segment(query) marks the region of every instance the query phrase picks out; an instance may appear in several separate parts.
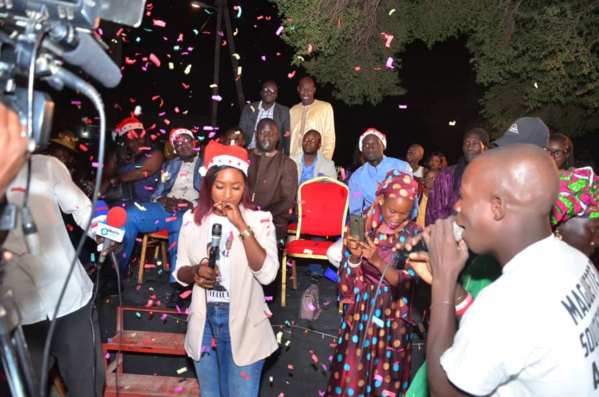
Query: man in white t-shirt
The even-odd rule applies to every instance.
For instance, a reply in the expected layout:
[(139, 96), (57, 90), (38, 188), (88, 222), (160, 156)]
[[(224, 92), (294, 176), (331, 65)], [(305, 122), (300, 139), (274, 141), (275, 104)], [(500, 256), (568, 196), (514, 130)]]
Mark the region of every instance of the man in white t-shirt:
[[(465, 170), (461, 188), (461, 199), (456, 203), (457, 223), (464, 228), (463, 239), (457, 246), (453, 243), (452, 218), (437, 221), (431, 231), (425, 233), (433, 275), (430, 324), (427, 342), (427, 364), (430, 394), (434, 396), (599, 396), (599, 275), (587, 257), (553, 236), (548, 217), (558, 195), (559, 181), (556, 167), (542, 149), (531, 145), (513, 145), (487, 152), (473, 160)], [(458, 277), (468, 258), (468, 248), (478, 254), (491, 252), (502, 266), (502, 276), (481, 292), (461, 320), (457, 331), (455, 303)]]

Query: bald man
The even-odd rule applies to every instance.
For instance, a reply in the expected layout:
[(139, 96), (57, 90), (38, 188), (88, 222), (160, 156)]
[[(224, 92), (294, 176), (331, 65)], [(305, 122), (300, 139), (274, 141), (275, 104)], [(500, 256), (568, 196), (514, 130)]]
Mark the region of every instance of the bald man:
[[(436, 221), (433, 228), (423, 234), (430, 251), (428, 255), (434, 276), (430, 311), (431, 316), (427, 342), (427, 368), (431, 396), (599, 396), (599, 360), (597, 316), (599, 305), (599, 274), (586, 256), (553, 236), (548, 215), (557, 198), (559, 183), (557, 170), (551, 159), (538, 147), (522, 144), (492, 150), (475, 158), (465, 170), (461, 187), (461, 197), (455, 206), (458, 224), (464, 228), (463, 241), (457, 246), (453, 243), (452, 218)], [(502, 267), (502, 275), (492, 284), (482, 291), (461, 319), (457, 332), (455, 300), (464, 291), (458, 285), (458, 277), (468, 259), (468, 248), (477, 254), (491, 253)]]
[(311, 130), (317, 130), (321, 135), (321, 147), (318, 151), (327, 159), (332, 160), (336, 139), (333, 108), (330, 103), (315, 99), (314, 95), (316, 91), (315, 81), (310, 77), (306, 76), (300, 80), (297, 89), (301, 102), (293, 106), (290, 111), (290, 125), (291, 129), (290, 144), (290, 156), (294, 156), (303, 153), (302, 149), (303, 135)]

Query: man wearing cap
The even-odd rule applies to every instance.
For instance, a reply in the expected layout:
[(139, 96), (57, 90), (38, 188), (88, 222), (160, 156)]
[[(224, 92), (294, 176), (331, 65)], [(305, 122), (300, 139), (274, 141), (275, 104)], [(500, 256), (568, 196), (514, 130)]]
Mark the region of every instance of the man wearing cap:
[(290, 113), (289, 108), (276, 102), (278, 95), (278, 85), (272, 80), (268, 80), (263, 83), (260, 93), (261, 101), (254, 102), (245, 106), (240, 118), (239, 126), (244, 135), (248, 150), (257, 147), (257, 142), (255, 133), (259, 121), (264, 118), (270, 118), (276, 121), (280, 133), (281, 131), (277, 145), (277, 150), (289, 155), (290, 141), (289, 142), (290, 120)]
[(314, 80), (310, 77), (306, 76), (301, 79), (297, 89), (301, 102), (292, 107), (290, 111), (291, 126), (290, 149), (290, 156), (294, 156), (302, 152), (302, 147), (303, 137), (306, 132), (312, 130), (320, 131), (322, 142), (322, 146), (320, 150), (323, 156), (332, 161), (336, 140), (333, 109), (330, 103), (315, 99), (314, 96), (316, 89)]
[(296, 164), (287, 156), (275, 149), (278, 136), (277, 124), (274, 120), (267, 118), (260, 121), (256, 132), (258, 146), (254, 149), (249, 151), (250, 166), (248, 172), (248, 180), (252, 201), (263, 210), (271, 212), (277, 233), (277, 240), (279, 244), (286, 235), (287, 225), (289, 221), (296, 197), (298, 185), (298, 177)]
[(298, 185), (300, 185), (304, 182), (315, 177), (326, 176), (336, 179), (337, 175), (334, 162), (328, 159), (318, 152), (321, 146), (321, 136), (319, 132), (315, 130), (309, 130), (304, 136), (302, 147), (303, 152), (290, 158), (297, 164), (298, 176), (299, 180)]
[[(190, 130), (183, 128), (175, 128), (170, 132), (169, 139), (175, 150), (177, 157), (163, 164), (160, 179), (149, 203), (137, 206), (132, 206), (127, 209), (127, 221), (125, 226), (124, 253), (119, 256), (121, 273), (122, 275), (130, 258), (138, 233), (149, 233), (167, 229), (169, 233), (169, 246), (171, 270), (171, 274), (174, 270), (177, 254), (177, 242), (183, 213), (197, 204), (202, 177), (199, 172), (199, 168), (203, 165), (203, 156), (196, 153), (194, 135)], [(171, 283), (175, 285), (175, 279), (171, 276)]]
[[(389, 171), (394, 169), (412, 175), (410, 165), (406, 162), (398, 159), (385, 156), (384, 153), (387, 144), (386, 135), (382, 133), (374, 128), (369, 128), (360, 136), (359, 143), (359, 148), (365, 158), (366, 162), (352, 174), (349, 183), (349, 210), (351, 214), (361, 215), (368, 211), (375, 198), (376, 191), (380, 183), (384, 180), (386, 175)], [(411, 220), (416, 217), (418, 209), (417, 205), (415, 205), (411, 215)]]
[(511, 125), (502, 137), (491, 143), (491, 147), (499, 147), (517, 143), (530, 143), (543, 148), (547, 147), (549, 136), (549, 129), (545, 123), (539, 117), (523, 117), (518, 119), (513, 123)]

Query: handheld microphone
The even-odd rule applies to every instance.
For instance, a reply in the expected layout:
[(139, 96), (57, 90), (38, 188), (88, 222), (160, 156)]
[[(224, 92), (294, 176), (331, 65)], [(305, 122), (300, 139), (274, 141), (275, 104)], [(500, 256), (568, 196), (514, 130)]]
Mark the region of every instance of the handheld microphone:
[(212, 227), (211, 248), (208, 265), (211, 269), (215, 269), (216, 260), (218, 255), (220, 242), (222, 233), (222, 228), (221, 224), (215, 223)]
[[(106, 251), (110, 246), (111, 240), (119, 243), (123, 241), (125, 233), (124, 227), (127, 219), (127, 214), (125, 209), (121, 207), (114, 207), (109, 210), (105, 221), (99, 222), (96, 235), (99, 236), (104, 237), (104, 242), (101, 248), (101, 252)], [(105, 260), (105, 256), (100, 255), (99, 263), (103, 264)]]
[(52, 31), (57, 32), (52, 39), (58, 44), (46, 44), (59, 54), (67, 63), (78, 67), (88, 75), (108, 88), (114, 88), (120, 83), (121, 77), (121, 71), (95, 39), (90, 34), (70, 29), (66, 26), (62, 25), (57, 25)]
[(102, 200), (98, 200), (95, 208), (91, 224), (90, 225), (90, 230), (95, 234), (101, 221), (105, 223), (107, 216), (109, 208), (106, 202)]
[[(415, 252), (428, 252), (428, 248), (425, 243), (424, 238), (421, 238), (416, 245), (414, 245), (410, 251), (403, 249), (397, 252), (395, 257), (395, 261), (394, 268), (400, 270), (405, 268), (405, 263), (408, 258), (410, 253)], [(457, 245), (462, 239), (463, 228), (461, 227), (454, 221), (453, 224), (453, 234)]]

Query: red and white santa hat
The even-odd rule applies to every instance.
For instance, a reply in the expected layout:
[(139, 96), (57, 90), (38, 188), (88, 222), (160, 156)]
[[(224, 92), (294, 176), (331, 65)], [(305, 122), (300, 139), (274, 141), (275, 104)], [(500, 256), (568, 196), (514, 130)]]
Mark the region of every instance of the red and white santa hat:
[(364, 138), (369, 135), (375, 135), (381, 140), (384, 147), (386, 150), (387, 143), (386, 139), (386, 135), (376, 129), (371, 127), (367, 129), (364, 133), (362, 133), (359, 139), (359, 150), (362, 151), (362, 147)]
[(228, 166), (236, 168), (242, 171), (247, 177), (249, 165), (248, 151), (241, 146), (233, 145), (224, 145), (211, 140), (204, 150), (204, 166), (199, 169), (200, 174), (205, 175), (208, 169), (214, 166)]
[(127, 133), (132, 130), (144, 130), (143, 124), (137, 118), (133, 117), (127, 117), (118, 124), (114, 132), (115, 137), (121, 137)]
[(169, 141), (174, 148), (175, 144), (175, 140), (180, 136), (183, 135), (187, 135), (191, 137), (192, 139), (196, 139), (195, 138), (193, 134), (190, 130), (183, 128), (175, 128), (173, 129), (172, 129), (169, 135)]

